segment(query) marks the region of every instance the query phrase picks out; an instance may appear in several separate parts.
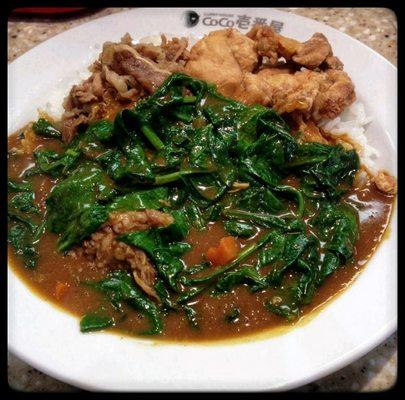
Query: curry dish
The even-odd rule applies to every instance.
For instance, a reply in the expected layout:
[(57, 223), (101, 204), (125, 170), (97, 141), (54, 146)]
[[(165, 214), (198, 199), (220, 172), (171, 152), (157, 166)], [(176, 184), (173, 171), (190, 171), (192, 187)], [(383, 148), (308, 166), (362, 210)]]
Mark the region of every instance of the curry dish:
[(173, 340), (206, 340), (232, 338), (263, 331), (276, 327), (292, 325), (346, 287), (372, 256), (388, 225), (396, 191), (396, 180), (385, 170), (372, 171), (362, 162), (360, 145), (349, 134), (336, 136), (322, 128), (324, 121), (335, 119), (356, 100), (355, 87), (324, 35), (317, 33), (304, 43), (279, 35), (269, 27), (256, 25), (246, 36), (233, 29), (214, 31), (189, 48), (187, 38), (161, 38), (161, 44), (134, 43), (127, 33), (119, 43), (106, 42), (97, 61), (90, 67), (91, 77), (72, 88), (64, 103), (65, 112), (58, 121), (42, 113), (39, 119), (9, 137), (8, 160), (8, 223), (9, 261), (15, 271), (35, 291), (80, 317), (81, 332), (110, 329), (134, 335), (144, 335)]

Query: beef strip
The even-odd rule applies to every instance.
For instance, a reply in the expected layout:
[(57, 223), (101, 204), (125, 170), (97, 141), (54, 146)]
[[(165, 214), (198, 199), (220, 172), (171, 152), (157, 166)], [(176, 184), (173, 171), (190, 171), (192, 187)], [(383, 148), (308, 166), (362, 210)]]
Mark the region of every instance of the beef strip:
[(91, 262), (98, 268), (105, 268), (106, 270), (123, 269), (130, 269), (133, 275), (135, 281), (145, 293), (154, 298), (160, 300), (154, 288), (156, 280), (156, 271), (151, 261), (144, 251), (116, 240), (116, 237), (125, 233), (136, 231), (142, 231), (154, 228), (165, 227), (169, 225), (173, 222), (173, 217), (169, 214), (164, 213), (156, 210), (144, 210), (142, 211), (114, 212), (110, 214), (107, 222), (87, 240), (84, 241), (81, 247), (75, 250), (75, 255), (83, 256)]

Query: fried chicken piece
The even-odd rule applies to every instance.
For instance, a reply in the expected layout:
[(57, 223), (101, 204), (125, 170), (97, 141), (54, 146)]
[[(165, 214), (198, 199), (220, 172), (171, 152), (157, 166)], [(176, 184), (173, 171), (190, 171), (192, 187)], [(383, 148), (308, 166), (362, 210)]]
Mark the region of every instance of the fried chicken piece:
[(255, 42), (234, 29), (227, 29), (211, 32), (193, 46), (190, 52), (190, 57), (185, 67), (185, 72), (194, 77), (216, 84), (218, 89), (223, 95), (231, 97), (238, 88), (243, 79), (244, 73), (253, 71), (257, 64), (258, 58)]
[(271, 103), (271, 91), (265, 80), (259, 78), (257, 74), (249, 73), (244, 73), (243, 79), (241, 83), (231, 97), (245, 104), (256, 104), (267, 105)]
[(334, 118), (342, 112), (346, 106), (350, 105), (355, 99), (354, 85), (346, 73), (342, 71), (329, 70), (325, 72), (305, 71), (298, 71), (293, 74), (285, 72), (276, 75), (272, 69), (263, 69), (257, 74), (245, 74), (243, 81), (232, 97), (246, 104), (260, 104), (274, 108), (279, 114), (295, 112), (300, 112), (307, 118), (311, 117), (316, 121), (325, 118)]
[(305, 114), (309, 114), (313, 106), (314, 100), (318, 93), (321, 81), (324, 79), (323, 75), (312, 71), (300, 71), (293, 74), (288, 74), (284, 73), (275, 75), (271, 73), (269, 74), (265, 69), (259, 72), (258, 77), (265, 80), (268, 87), (272, 92), (270, 105), (280, 114), (286, 113), (290, 113), (294, 111), (299, 111)]
[(382, 170), (380, 170), (374, 178), (374, 181), (378, 189), (382, 192), (389, 194), (396, 194), (397, 192), (397, 183), (395, 178), (390, 174), (386, 171)]
[(342, 69), (343, 65), (337, 57), (333, 56), (332, 49), (326, 37), (320, 33), (315, 33), (308, 41), (301, 43), (294, 39), (286, 37), (276, 33), (270, 26), (262, 25), (255, 25), (246, 35), (257, 43), (258, 55), (268, 57), (268, 64), (274, 66), (278, 64), (280, 57), (284, 57), (287, 62), (291, 61), (299, 66), (303, 66), (309, 69), (314, 69), (323, 66), (327, 68)]
[(298, 48), (294, 56), (292, 56), (292, 60), (296, 63), (307, 68), (312, 69), (316, 68), (320, 65), (325, 61), (327, 57), (332, 55), (332, 50), (330, 45), (327, 39), (323, 34), (319, 33), (315, 33), (309, 40), (301, 44)]
[(340, 59), (335, 56), (328, 56), (325, 60), (324, 62), (325, 68), (326, 69), (343, 70), (343, 64), (340, 60)]
[(321, 74), (327, 79), (322, 80), (319, 88), (319, 92), (314, 100), (314, 105), (312, 114), (316, 121), (324, 118), (333, 119), (337, 117), (344, 109), (355, 101), (356, 97), (353, 83), (346, 72), (338, 70), (328, 70)]
[[(294, 71), (294, 63), (312, 68), (328, 64), (340, 68), (341, 64), (337, 58), (333, 56), (331, 47), (323, 34), (315, 34), (306, 42), (302, 43), (275, 33), (270, 26), (257, 25), (245, 36), (234, 29), (227, 29), (212, 32), (196, 43), (191, 50), (189, 60), (185, 67), (185, 72), (190, 75), (216, 84), (219, 92), (227, 96), (248, 104), (260, 104), (273, 107), (280, 114), (300, 111), (306, 118), (313, 117), (316, 122), (323, 118), (335, 118), (346, 106), (351, 104), (355, 98), (353, 85), (347, 74), (339, 70), (314, 71), (310, 70)], [(261, 66), (259, 72), (254, 73), (260, 58), (266, 57), (269, 61)], [(279, 57), (284, 57), (288, 62), (280, 68)], [(271, 64), (279, 66), (267, 68)]]
[(257, 43), (257, 51), (259, 56), (268, 58), (268, 65), (277, 65), (278, 60), (280, 56), (278, 47), (279, 43), (278, 36), (273, 30), (270, 26), (262, 25), (256, 25), (245, 35)]
[(76, 250), (74, 254), (78, 255), (82, 255), (90, 261), (94, 262), (97, 268), (120, 269), (125, 268), (129, 268), (132, 272), (135, 281), (142, 289), (146, 293), (159, 301), (159, 297), (154, 288), (156, 277), (156, 271), (152, 263), (144, 251), (116, 240), (116, 237), (128, 232), (147, 230), (153, 228), (165, 227), (173, 223), (173, 216), (156, 210), (144, 210), (142, 211), (114, 212), (110, 214), (107, 222), (97, 231), (91, 235), (89, 239), (84, 241), (82, 247)]

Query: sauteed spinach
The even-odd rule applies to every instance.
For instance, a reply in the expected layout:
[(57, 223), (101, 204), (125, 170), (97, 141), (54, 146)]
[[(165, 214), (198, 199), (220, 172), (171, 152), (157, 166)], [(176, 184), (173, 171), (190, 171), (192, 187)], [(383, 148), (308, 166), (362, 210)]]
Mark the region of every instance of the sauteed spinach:
[[(155, 289), (162, 301), (159, 305), (147, 297), (126, 272), (113, 272), (99, 282), (85, 283), (106, 296), (116, 306), (123, 302), (144, 314), (150, 320), (151, 328), (143, 333), (156, 334), (163, 332), (163, 316), (169, 312), (185, 312), (191, 326), (198, 327), (198, 316), (188, 302), (204, 292), (213, 296), (220, 296), (243, 284), (253, 292), (268, 290), (269, 298), (263, 305), (268, 310), (291, 320), (299, 316), (301, 307), (310, 302), (315, 291), (328, 276), (351, 260), (358, 235), (357, 211), (342, 201), (343, 194), (352, 187), (354, 176), (360, 166), (356, 151), (337, 146), (301, 142), (292, 135), (289, 126), (274, 110), (258, 105), (248, 106), (220, 95), (215, 86), (182, 74), (172, 74), (157, 91), (131, 109), (126, 109), (118, 113), (113, 123), (103, 120), (91, 124), (59, 153), (44, 148), (35, 152), (36, 165), (27, 171), (24, 182), (9, 182), (9, 190), (17, 193), (9, 204), (9, 218), (12, 222), (8, 238), (17, 253), (23, 257), (28, 267), (33, 268), (38, 257), (36, 245), (43, 229), (32, 218), (39, 214), (28, 182), (34, 174), (47, 174), (58, 181), (46, 200), (46, 228), (59, 235), (58, 250), (64, 252), (79, 244), (106, 221), (110, 212), (147, 209), (158, 209), (172, 214), (175, 222), (167, 228), (125, 234), (116, 239), (145, 251), (157, 269), (158, 278)], [(190, 247), (185, 241), (191, 228), (205, 230), (210, 222), (221, 220), (230, 236), (252, 239), (261, 228), (263, 234), (241, 250), (235, 260), (212, 270), (207, 263), (193, 266), (184, 264), (182, 256)], [(81, 327), (84, 332), (114, 325), (113, 319), (93, 313), (84, 317)], [(60, 132), (43, 118), (33, 125), (37, 135), (59, 138)], [(239, 311), (236, 307), (225, 319), (237, 324)], [(249, 262), (253, 255), (257, 261)]]

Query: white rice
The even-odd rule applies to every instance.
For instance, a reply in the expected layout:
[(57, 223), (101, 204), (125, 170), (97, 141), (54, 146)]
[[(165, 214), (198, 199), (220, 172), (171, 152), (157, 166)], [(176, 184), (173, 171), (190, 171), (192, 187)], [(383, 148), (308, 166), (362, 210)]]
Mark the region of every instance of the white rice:
[(346, 135), (352, 141), (358, 144), (360, 148), (359, 151), (360, 161), (369, 172), (374, 176), (377, 172), (377, 167), (375, 161), (379, 154), (379, 152), (367, 142), (366, 126), (372, 121), (372, 117), (366, 116), (363, 103), (357, 100), (341, 114), (336, 118), (332, 120), (324, 120), (319, 124), (325, 131), (336, 137)]

